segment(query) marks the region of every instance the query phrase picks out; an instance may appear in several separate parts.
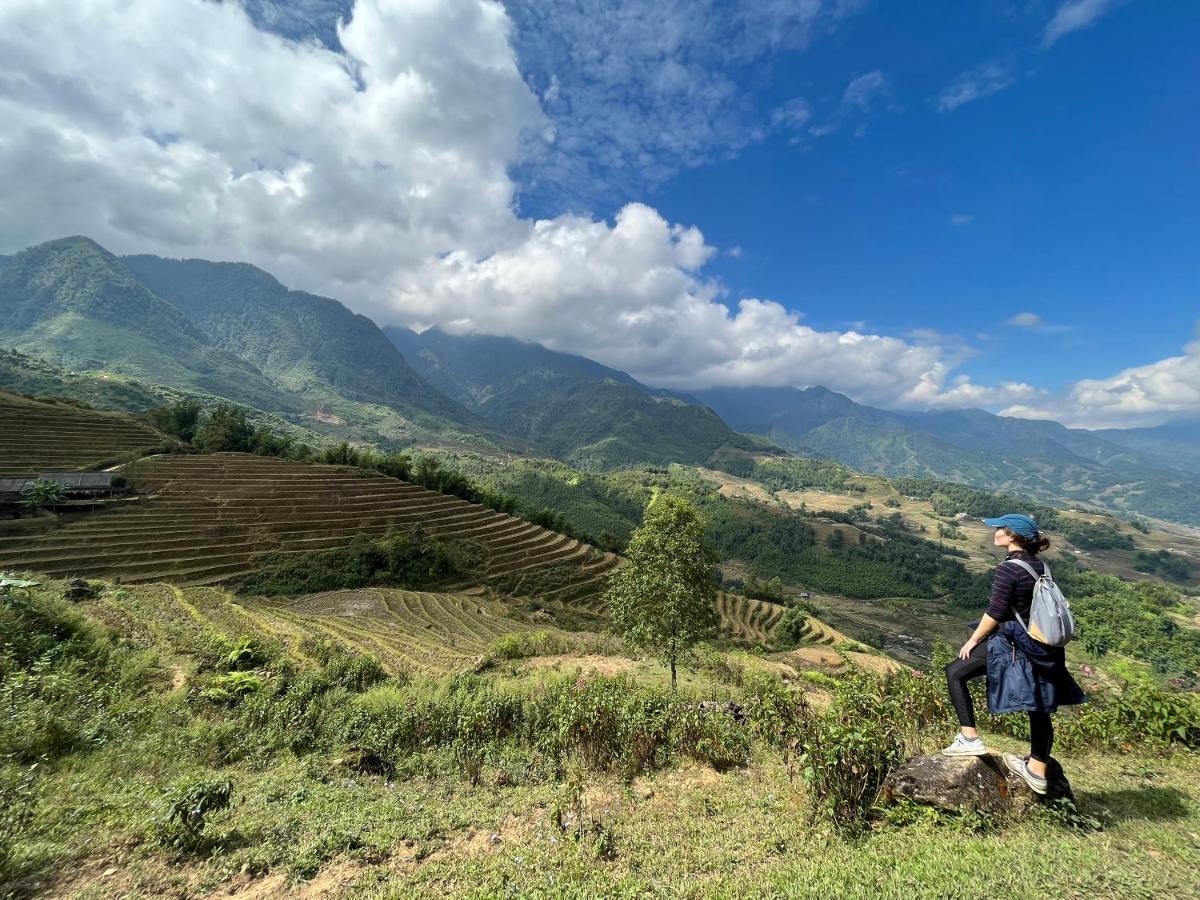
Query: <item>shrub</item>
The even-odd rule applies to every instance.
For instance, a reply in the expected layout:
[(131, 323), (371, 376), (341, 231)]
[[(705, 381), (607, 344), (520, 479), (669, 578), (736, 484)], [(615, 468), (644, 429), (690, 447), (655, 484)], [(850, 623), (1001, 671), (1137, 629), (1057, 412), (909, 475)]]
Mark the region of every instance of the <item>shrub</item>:
[(672, 742), (690, 757), (710, 765), (719, 772), (749, 763), (752, 737), (746, 727), (736, 721), (728, 711), (720, 708), (701, 710), (694, 704), (679, 709), (674, 716)]
[(43, 479), (38, 479), (24, 486), (21, 492), (21, 505), (30, 510), (36, 510), (65, 503), (66, 493), (63, 487), (55, 481)]
[(171, 789), (165, 796), (163, 817), (159, 824), (159, 839), (164, 845), (187, 851), (199, 849), (209, 814), (229, 808), (233, 787), (232, 782), (226, 781), (202, 781)]
[(263, 677), (251, 672), (236, 671), (215, 677), (199, 694), (200, 699), (221, 705), (234, 706), (241, 702), (248, 695), (258, 693), (266, 685)]
[(545, 629), (531, 632), (524, 632), (504, 634), (495, 639), (490, 646), (488, 653), (495, 658), (505, 660), (525, 659), (538, 656), (549, 656), (577, 652), (591, 652), (602, 648), (602, 641), (591, 640), (555, 633)]
[(797, 605), (788, 608), (784, 613), (773, 635), (774, 643), (781, 649), (792, 649), (801, 645), (804, 639), (808, 618), (808, 612), (802, 607)]
[(1164, 748), (1177, 744), (1194, 749), (1200, 746), (1200, 695), (1165, 690), (1149, 679), (1143, 678), (1126, 682), (1120, 689), (1092, 697), (1088, 703), (1059, 718), (1057, 732), (1065, 746), (1090, 747), (1105, 745), (1124, 750), (1138, 750), (1148, 748)]
[(887, 681), (857, 672), (850, 672), (842, 679), (835, 690), (834, 701), (826, 711), (813, 718), (811, 727), (800, 737), (802, 774), (809, 787), (814, 815), (827, 818), (840, 832), (856, 833), (862, 830), (887, 775), (903, 757), (905, 749), (904, 728), (886, 690)]
[(181, 399), (171, 404), (146, 410), (145, 417), (150, 423), (161, 431), (179, 438), (184, 441), (191, 442), (195, 436), (201, 413), (203, 408), (199, 402), (187, 399)]
[(444, 541), (428, 536), (419, 527), (407, 532), (390, 531), (381, 538), (361, 537), (348, 547), (300, 554), (276, 553), (264, 554), (262, 567), (243, 581), (241, 587), (247, 592), (265, 595), (296, 594), (384, 585), (398, 586), (416, 589), (428, 588), (478, 572), (482, 564), (482, 549), (477, 543), (465, 541)]
[(812, 711), (803, 693), (784, 685), (778, 678), (763, 672), (752, 672), (745, 676), (743, 687), (743, 707), (753, 734), (770, 745), (788, 751), (794, 747), (810, 724)]

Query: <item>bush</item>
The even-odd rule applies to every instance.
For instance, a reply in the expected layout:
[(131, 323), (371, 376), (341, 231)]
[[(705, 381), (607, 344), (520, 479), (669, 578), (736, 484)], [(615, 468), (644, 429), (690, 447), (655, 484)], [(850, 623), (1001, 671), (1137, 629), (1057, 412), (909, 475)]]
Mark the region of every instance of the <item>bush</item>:
[(1175, 744), (1194, 749), (1200, 747), (1200, 698), (1195, 694), (1164, 690), (1149, 679), (1144, 678), (1126, 682), (1119, 690), (1092, 697), (1088, 703), (1059, 718), (1057, 733), (1065, 746), (1086, 748), (1103, 745), (1123, 750), (1163, 749)]
[(444, 541), (426, 535), (419, 527), (407, 532), (390, 531), (381, 538), (360, 537), (347, 547), (301, 554), (277, 553), (264, 554), (262, 567), (242, 581), (241, 587), (245, 592), (268, 595), (314, 593), (323, 591), (385, 585), (419, 589), (427, 589), (477, 573), (482, 565), (483, 551), (477, 543), (465, 541)]
[(786, 752), (794, 748), (809, 724), (812, 712), (803, 692), (790, 688), (774, 676), (763, 672), (746, 673), (743, 684), (743, 705), (752, 733), (768, 744)]
[(221, 705), (234, 706), (241, 702), (248, 695), (258, 693), (266, 685), (263, 677), (251, 672), (236, 671), (218, 676), (210, 681), (207, 687), (200, 691), (199, 697), (204, 700)]
[(164, 799), (164, 813), (159, 825), (159, 839), (164, 845), (187, 851), (196, 850), (200, 846), (209, 814), (229, 808), (233, 787), (232, 782), (226, 781), (202, 781), (170, 789)]
[(795, 605), (787, 609), (783, 615), (773, 635), (773, 641), (778, 648), (785, 650), (796, 648), (803, 643), (809, 615), (807, 610), (802, 605)]
[(149, 423), (161, 431), (190, 443), (195, 436), (203, 407), (198, 401), (182, 399), (171, 404), (146, 410), (145, 417)]
[(798, 741), (803, 776), (809, 787), (814, 815), (828, 819), (839, 831), (852, 834), (863, 829), (888, 773), (905, 757), (909, 737), (921, 723), (910, 718), (911, 711), (905, 699), (914, 684), (889, 678), (879, 678), (852, 669), (834, 687), (834, 700), (828, 709), (811, 720), (811, 724)]
[(31, 510), (37, 510), (62, 504), (66, 501), (66, 492), (62, 486), (55, 481), (42, 479), (38, 479), (22, 487), (20, 503), (24, 507)]

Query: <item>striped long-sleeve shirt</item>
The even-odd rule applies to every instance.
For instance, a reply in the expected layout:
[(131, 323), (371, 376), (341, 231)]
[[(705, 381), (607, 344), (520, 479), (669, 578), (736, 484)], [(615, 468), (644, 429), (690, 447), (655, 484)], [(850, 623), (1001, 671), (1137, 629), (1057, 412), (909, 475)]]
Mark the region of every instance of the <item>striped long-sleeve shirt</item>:
[[(1030, 613), (1035, 579), (1020, 566), (1001, 564), (995, 570), (987, 613), (992, 618), (1000, 622), (1015, 618), (1014, 611), (1027, 621)], [(1020, 559), (1032, 566), (1039, 574), (1044, 573), (1044, 565), (1035, 555), (1018, 550), (1009, 553), (1005, 559)]]

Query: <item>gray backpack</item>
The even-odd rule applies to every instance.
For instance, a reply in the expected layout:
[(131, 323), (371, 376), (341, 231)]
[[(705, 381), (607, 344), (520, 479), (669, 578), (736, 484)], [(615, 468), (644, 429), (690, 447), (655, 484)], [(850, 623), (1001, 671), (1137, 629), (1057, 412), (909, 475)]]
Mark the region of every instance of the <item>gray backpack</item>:
[(1043, 562), (1044, 572), (1040, 576), (1033, 567), (1023, 560), (1012, 559), (1006, 561), (1019, 565), (1035, 578), (1035, 582), (1029, 620), (1028, 624), (1015, 614), (1017, 619), (1031, 637), (1044, 644), (1056, 647), (1064, 646), (1074, 637), (1075, 621), (1067, 600), (1053, 580), (1049, 566)]

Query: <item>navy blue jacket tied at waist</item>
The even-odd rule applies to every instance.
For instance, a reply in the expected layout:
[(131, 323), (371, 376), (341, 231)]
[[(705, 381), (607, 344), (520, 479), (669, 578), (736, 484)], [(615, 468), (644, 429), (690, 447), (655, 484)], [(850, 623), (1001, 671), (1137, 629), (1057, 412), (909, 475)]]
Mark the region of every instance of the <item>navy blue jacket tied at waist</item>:
[(1043, 645), (1029, 636), (1018, 622), (1010, 620), (1001, 624), (987, 642), (987, 685), (989, 710), (994, 714), (1028, 711), (1054, 712), (1058, 706), (1084, 703), (1086, 697), (1067, 669), (1064, 648)]

